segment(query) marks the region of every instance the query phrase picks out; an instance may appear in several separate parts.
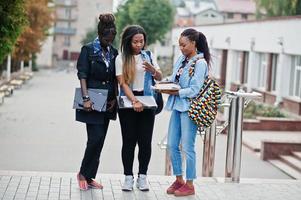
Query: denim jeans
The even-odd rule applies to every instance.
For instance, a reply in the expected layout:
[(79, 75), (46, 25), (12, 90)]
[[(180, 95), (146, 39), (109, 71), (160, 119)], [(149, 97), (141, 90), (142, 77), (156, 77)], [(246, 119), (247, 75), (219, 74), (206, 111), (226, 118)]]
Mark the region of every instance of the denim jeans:
[(182, 158), (180, 148), (179, 146), (181, 142), (183, 152), (186, 159), (186, 180), (192, 180), (196, 178), (196, 162), (195, 143), (197, 127), (189, 117), (187, 112), (180, 112), (176, 110), (173, 110), (171, 116), (169, 125), (168, 136), (168, 148), (172, 165), (174, 175), (178, 176), (183, 174), (182, 167)]

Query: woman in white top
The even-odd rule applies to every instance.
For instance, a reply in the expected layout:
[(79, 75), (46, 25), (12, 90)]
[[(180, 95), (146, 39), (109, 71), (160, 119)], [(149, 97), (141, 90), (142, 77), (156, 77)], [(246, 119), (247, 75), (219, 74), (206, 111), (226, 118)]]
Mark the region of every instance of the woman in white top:
[(127, 191), (132, 191), (134, 182), (133, 169), (134, 154), (136, 145), (138, 144), (139, 150), (138, 156), (139, 166), (138, 176), (136, 185), (139, 190), (148, 191), (149, 189), (146, 178), (148, 166), (151, 155), (151, 147), (152, 135), (155, 117), (155, 112), (151, 109), (143, 109), (142, 103), (137, 100), (136, 96), (151, 96), (154, 92), (151, 88), (154, 79), (157, 80), (162, 80), (162, 74), (156, 60), (152, 56), (151, 52), (143, 50), (146, 44), (146, 34), (143, 28), (137, 25), (132, 25), (125, 28), (122, 34), (121, 45), (121, 52), (123, 53), (116, 58), (116, 74), (120, 87), (120, 96), (126, 95), (128, 99), (132, 102), (133, 108), (129, 109), (120, 109), (118, 112), (120, 121), (123, 145), (122, 146), (122, 159), (124, 170), (125, 179), (122, 190)]

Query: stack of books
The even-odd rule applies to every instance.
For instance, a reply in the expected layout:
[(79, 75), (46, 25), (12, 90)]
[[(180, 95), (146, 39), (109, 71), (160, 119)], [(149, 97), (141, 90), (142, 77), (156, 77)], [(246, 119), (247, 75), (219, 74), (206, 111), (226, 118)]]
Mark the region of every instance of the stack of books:
[(176, 83), (172, 82), (157, 82), (153, 87), (154, 90), (166, 90), (177, 91), (181, 89), (180, 85)]

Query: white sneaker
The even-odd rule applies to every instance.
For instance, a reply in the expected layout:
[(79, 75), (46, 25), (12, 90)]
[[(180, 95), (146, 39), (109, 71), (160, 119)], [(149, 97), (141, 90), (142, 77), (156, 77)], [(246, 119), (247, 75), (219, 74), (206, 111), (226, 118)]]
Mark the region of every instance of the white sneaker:
[(122, 187), (122, 190), (125, 191), (132, 191), (133, 189), (134, 181), (134, 177), (131, 175), (126, 175), (125, 178), (124, 183)]
[(140, 174), (137, 179), (136, 186), (139, 190), (144, 191), (149, 191), (149, 187), (147, 179), (147, 176), (143, 174)]

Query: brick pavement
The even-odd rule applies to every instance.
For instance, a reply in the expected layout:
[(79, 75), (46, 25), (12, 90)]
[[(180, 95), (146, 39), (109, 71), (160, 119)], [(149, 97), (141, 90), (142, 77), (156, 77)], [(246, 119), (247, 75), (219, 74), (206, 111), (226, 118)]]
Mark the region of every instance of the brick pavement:
[(121, 192), (121, 186), (123, 179), (123, 175), (113, 174), (104, 174), (96, 178), (103, 183), (105, 189), (101, 190), (91, 189), (87, 191), (79, 191), (76, 180), (76, 173), (70, 173), (33, 172), (8, 171), (0, 171), (0, 199), (3, 200), (88, 200), (96, 200), (100, 199), (111, 200), (126, 200), (137, 199), (146, 200), (177, 199), (224, 200), (297, 200), (301, 199), (301, 180), (295, 180), (255, 179), (242, 179), (240, 184), (225, 182), (224, 178), (206, 178), (200, 177), (195, 181), (196, 191), (196, 195), (188, 197), (175, 197), (172, 195), (167, 195), (165, 191), (169, 184), (173, 182), (173, 177), (161, 176), (154, 176), (150, 175), (148, 178), (150, 185), (150, 192), (142, 192), (136, 189), (132, 192)]

